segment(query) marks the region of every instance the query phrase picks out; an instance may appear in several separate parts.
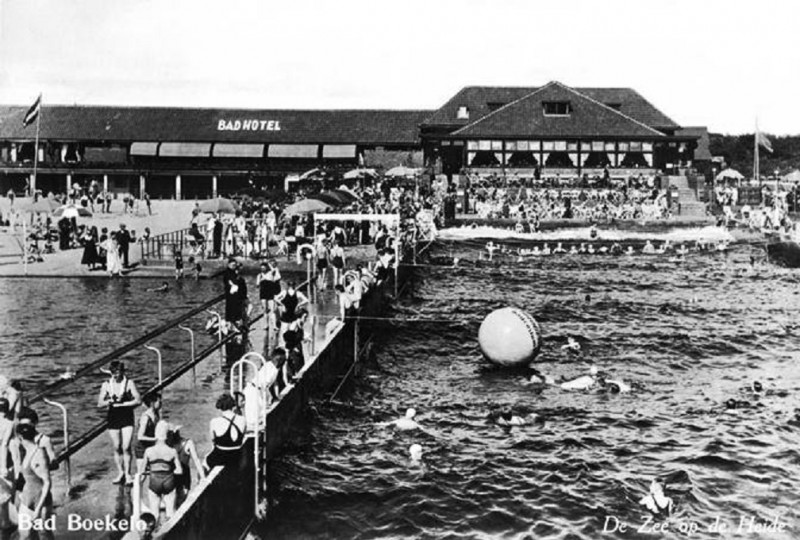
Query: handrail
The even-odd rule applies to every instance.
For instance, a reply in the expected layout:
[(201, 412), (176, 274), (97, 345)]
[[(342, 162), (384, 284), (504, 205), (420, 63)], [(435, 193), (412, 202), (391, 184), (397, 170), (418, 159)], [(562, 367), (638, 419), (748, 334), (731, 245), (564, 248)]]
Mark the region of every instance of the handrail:
[[(62, 413), (63, 421), (64, 445), (65, 449), (69, 448), (70, 441), (69, 436), (69, 423), (67, 410), (65, 406), (58, 402), (45, 398), (44, 402), (60, 409)], [(69, 457), (67, 457), (65, 466), (67, 479), (67, 485), (68, 489), (71, 489), (71, 469)]]
[[(194, 331), (190, 328), (179, 323), (178, 328), (188, 332), (190, 336), (191, 360), (194, 361), (196, 353), (195, 338)], [(193, 383), (196, 383), (196, 371), (193, 367)]]
[(145, 345), (144, 348), (153, 351), (157, 354), (158, 370), (158, 379), (160, 385), (163, 379), (162, 361), (162, 357), (161, 353), (159, 349), (150, 345)]
[(224, 294), (221, 294), (182, 315), (160, 326), (141, 337), (103, 356), (97, 360), (77, 370), (74, 377), (70, 379), (60, 380), (52, 384), (30, 398), (28, 403), (32, 404), (52, 395), (57, 391), (72, 383), (80, 377), (94, 372), (99, 368), (119, 357), (143, 345), (149, 341), (213, 306), (224, 299)]

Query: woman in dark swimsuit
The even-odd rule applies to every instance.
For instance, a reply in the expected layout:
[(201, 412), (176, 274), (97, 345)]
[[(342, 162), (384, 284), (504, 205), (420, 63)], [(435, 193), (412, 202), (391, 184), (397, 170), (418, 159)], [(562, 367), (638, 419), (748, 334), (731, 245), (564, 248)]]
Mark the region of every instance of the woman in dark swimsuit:
[(241, 448), (244, 442), (246, 423), (244, 417), (234, 412), (235, 400), (228, 394), (224, 394), (217, 400), (216, 408), (221, 411), (221, 416), (210, 420), (210, 434), (214, 445), (213, 449), (206, 458), (206, 467), (208, 471), (219, 465), (224, 466), (237, 464)]
[(274, 265), (267, 262), (263, 262), (260, 267), (260, 272), (257, 277), (256, 282), (259, 289), (259, 296), (265, 316), (265, 328), (269, 328), (272, 323), (271, 318), (275, 310), (275, 306), (274, 297), (281, 293), (281, 288), (280, 284), (281, 276), (279, 269)]
[[(142, 401), (147, 409), (141, 416), (139, 420), (139, 428), (137, 434), (137, 441), (135, 449), (137, 460), (141, 460), (144, 456), (145, 450), (153, 446), (156, 440), (155, 435), (155, 430), (157, 423), (161, 420), (160, 412), (162, 403), (160, 394), (156, 393), (145, 396)], [(142, 467), (139, 467), (140, 472)]]
[(149, 473), (150, 511), (158, 513), (163, 499), (166, 508), (165, 512), (168, 520), (175, 511), (175, 503), (177, 482), (176, 477), (184, 472), (177, 451), (167, 444), (169, 429), (169, 423), (161, 419), (155, 426), (155, 444), (145, 450), (143, 460), (143, 469)]
[(129, 485), (134, 484), (131, 475), (131, 447), (134, 425), (134, 408), (140, 404), (140, 396), (134, 382), (125, 377), (125, 370), (123, 362), (113, 361), (110, 366), (112, 377), (102, 385), (98, 401), (98, 407), (107, 409), (107, 429), (113, 445), (115, 454), (114, 459), (119, 473), (113, 483), (120, 483), (125, 482)]
[(194, 462), (198, 477), (198, 481), (202, 481), (205, 477), (202, 463), (197, 453), (196, 447), (192, 439), (182, 437), (179, 429), (183, 426), (170, 424), (168, 443), (171, 447), (175, 449), (182, 466), (183, 471), (179, 474), (175, 474), (176, 483), (178, 492), (178, 504), (187, 495), (191, 488), (191, 462)]

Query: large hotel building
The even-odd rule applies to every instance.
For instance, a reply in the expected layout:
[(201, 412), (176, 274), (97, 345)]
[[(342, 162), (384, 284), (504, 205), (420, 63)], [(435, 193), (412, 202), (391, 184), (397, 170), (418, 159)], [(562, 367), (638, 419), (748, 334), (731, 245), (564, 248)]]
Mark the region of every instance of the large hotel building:
[[(399, 164), (426, 168), (430, 172), (452, 175), (466, 172), (533, 175), (591, 176), (609, 171), (614, 176), (665, 171), (691, 166), (701, 169), (710, 159), (706, 129), (681, 127), (631, 88), (572, 88), (555, 81), (540, 87), (465, 87), (437, 110), (260, 110), (46, 105), (40, 117), (36, 188), (44, 192), (65, 192), (68, 185), (96, 180), (111, 191), (137, 194), (145, 190), (154, 198), (193, 198), (229, 194), (252, 185), (282, 187), (285, 176), (317, 167), (341, 170), (357, 167), (389, 167)], [(0, 190), (22, 192), (33, 182), (36, 124), (23, 125), (26, 106), (0, 106)]]

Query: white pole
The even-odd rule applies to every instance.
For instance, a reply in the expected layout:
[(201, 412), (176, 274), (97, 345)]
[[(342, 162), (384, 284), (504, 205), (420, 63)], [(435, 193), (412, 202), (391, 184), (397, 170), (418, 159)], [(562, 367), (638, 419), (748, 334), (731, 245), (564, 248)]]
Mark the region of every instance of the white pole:
[(23, 238), (23, 256), (24, 272), (27, 277), (28, 271), (28, 265), (27, 242), (27, 232), (26, 221), (27, 220), (23, 219), (23, 226), (22, 230)]

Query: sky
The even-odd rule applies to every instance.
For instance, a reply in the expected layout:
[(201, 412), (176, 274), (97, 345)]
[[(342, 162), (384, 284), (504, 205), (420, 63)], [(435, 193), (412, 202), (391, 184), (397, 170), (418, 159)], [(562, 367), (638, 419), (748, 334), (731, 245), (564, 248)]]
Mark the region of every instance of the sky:
[(44, 104), (71, 104), (313, 109), (326, 108), (436, 109), (464, 86), (542, 86), (553, 79), (574, 87), (632, 87), (681, 126), (707, 126), (711, 132), (752, 133), (757, 119), (762, 131), (774, 134), (800, 134), (800, 2), (785, 0), (547, 0), (407, 0), (388, 3), (376, 0), (221, 0), (0, 0), (0, 104), (29, 104), (42, 91)]

